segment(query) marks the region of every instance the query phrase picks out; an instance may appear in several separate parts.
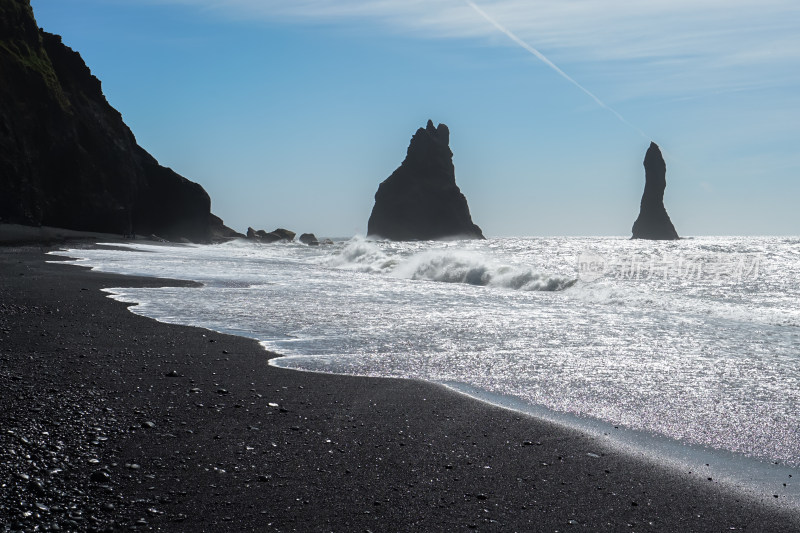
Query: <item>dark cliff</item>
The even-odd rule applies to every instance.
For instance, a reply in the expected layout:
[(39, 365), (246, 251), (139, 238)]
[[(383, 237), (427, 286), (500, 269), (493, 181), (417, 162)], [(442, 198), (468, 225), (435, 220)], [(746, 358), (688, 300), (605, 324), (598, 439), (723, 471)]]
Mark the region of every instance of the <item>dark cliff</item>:
[(436, 128), (429, 119), (426, 127), (418, 129), (412, 138), (405, 159), (400, 166), (391, 176), (381, 183), (375, 196), (375, 202), (368, 224), (368, 235), (381, 237), (393, 240), (429, 240), (456, 237), (483, 239), (482, 230), (472, 222), (466, 199), (456, 184), (454, 166), (452, 160), (453, 155), (449, 147), (449, 129), (442, 123)]
[(680, 239), (664, 206), (663, 199), (666, 186), (666, 166), (660, 150), (656, 144), (651, 142), (645, 156), (644, 163), (646, 180), (644, 192), (641, 200), (640, 213), (632, 228), (633, 239), (670, 240)]
[(63, 44), (60, 37), (39, 30), (29, 0), (0, 0), (0, 221), (33, 225), (45, 225), (80, 230), (120, 233), (155, 234), (168, 239), (185, 238), (200, 242), (234, 233), (210, 212), (210, 198), (201, 186), (162, 166), (140, 146), (118, 112), (104, 98), (100, 82), (90, 71), (79, 54)]

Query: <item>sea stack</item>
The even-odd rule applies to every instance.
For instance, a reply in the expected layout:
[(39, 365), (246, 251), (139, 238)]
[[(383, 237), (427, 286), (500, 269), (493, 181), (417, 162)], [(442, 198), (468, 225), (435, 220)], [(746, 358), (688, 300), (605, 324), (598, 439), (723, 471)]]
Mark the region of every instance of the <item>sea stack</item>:
[(162, 166), (138, 144), (118, 111), (107, 102), (98, 79), (93, 75), (79, 54), (62, 43), (61, 37), (38, 29), (29, 0), (0, 0), (0, 165), (0, 221), (36, 226), (43, 225), (69, 229), (124, 234), (156, 235), (171, 240), (189, 239), (198, 243), (237, 236), (210, 212), (210, 197), (201, 186)]
[(444, 124), (439, 124), (436, 128), (430, 119), (425, 128), (419, 128), (412, 138), (404, 161), (386, 180), (381, 183), (375, 196), (375, 202), (368, 224), (368, 235), (397, 241), (416, 240), (430, 240), (454, 238), (484, 239), (480, 228), (472, 222), (466, 198), (456, 184), (452, 152), (449, 147), (449, 128)]
[(666, 186), (666, 166), (660, 150), (657, 144), (651, 142), (644, 160), (646, 182), (644, 192), (641, 201), (640, 214), (632, 226), (633, 239), (668, 240), (680, 239), (664, 206), (663, 199)]

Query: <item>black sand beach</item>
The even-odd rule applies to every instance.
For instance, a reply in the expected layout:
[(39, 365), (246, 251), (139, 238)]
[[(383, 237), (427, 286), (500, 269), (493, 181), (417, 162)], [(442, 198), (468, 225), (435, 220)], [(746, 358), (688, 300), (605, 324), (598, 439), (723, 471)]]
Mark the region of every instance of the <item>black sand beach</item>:
[(189, 327), (165, 325), (133, 314), (100, 290), (116, 286), (161, 286), (176, 282), (93, 273), (81, 267), (50, 264), (41, 247), (0, 247), (0, 522), (5, 530), (68, 530), (99, 531), (130, 528), (166, 531), (711, 531), (800, 531), (797, 513), (727, 491), (714, 480), (699, 479), (605, 447), (597, 440), (520, 414), (487, 405), (435, 385), (415, 381), (342, 377), (283, 370), (266, 365), (269, 355), (254, 341)]

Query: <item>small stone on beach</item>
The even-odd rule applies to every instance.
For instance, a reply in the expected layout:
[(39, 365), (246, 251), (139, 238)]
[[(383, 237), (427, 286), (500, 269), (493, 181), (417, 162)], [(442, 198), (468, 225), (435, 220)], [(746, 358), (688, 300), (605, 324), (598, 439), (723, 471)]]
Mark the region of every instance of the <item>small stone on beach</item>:
[(92, 473), (90, 477), (90, 481), (97, 483), (102, 483), (109, 482), (111, 478), (109, 474), (101, 470), (99, 470)]

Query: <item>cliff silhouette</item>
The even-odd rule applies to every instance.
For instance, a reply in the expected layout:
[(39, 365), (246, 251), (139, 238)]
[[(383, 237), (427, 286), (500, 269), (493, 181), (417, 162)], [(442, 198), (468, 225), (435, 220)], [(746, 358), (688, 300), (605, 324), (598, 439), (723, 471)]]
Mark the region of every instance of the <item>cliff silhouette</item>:
[(62, 43), (62, 37), (39, 30), (29, 0), (0, 0), (0, 169), (0, 220), (6, 222), (125, 234), (155, 234), (171, 240), (186, 239), (199, 242), (236, 235), (210, 212), (210, 198), (201, 186), (162, 166), (138, 144), (119, 113), (105, 100), (100, 83), (77, 53)]

